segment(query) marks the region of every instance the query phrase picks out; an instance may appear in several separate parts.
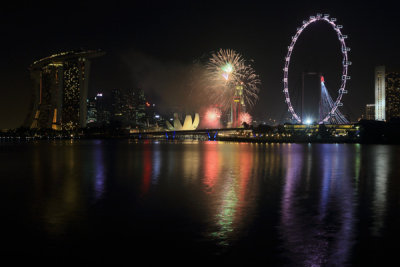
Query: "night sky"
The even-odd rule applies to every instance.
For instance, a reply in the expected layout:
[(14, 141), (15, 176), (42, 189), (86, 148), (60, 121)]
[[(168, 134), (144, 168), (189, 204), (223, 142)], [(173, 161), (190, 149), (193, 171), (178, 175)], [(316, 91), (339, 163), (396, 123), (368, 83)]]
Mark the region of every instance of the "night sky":
[[(0, 100), (0, 128), (11, 128), (20, 126), (27, 115), (32, 90), (28, 67), (34, 61), (60, 51), (81, 49), (101, 49), (107, 52), (105, 56), (93, 60), (90, 79), (89, 96), (98, 91), (108, 92), (114, 88), (124, 90), (141, 87), (150, 100), (166, 110), (169, 105), (179, 105), (182, 101), (191, 102), (183, 81), (189, 80), (186, 76), (193, 63), (220, 48), (234, 49), (246, 58), (254, 60), (253, 67), (259, 75), (262, 83), (258, 102), (251, 112), (255, 118), (283, 120), (287, 113), (287, 107), (284, 101), (282, 77), (284, 60), (291, 37), (304, 20), (317, 13), (328, 14), (337, 19), (337, 24), (343, 25), (342, 33), (349, 36), (346, 43), (350, 47), (349, 60), (353, 63), (349, 70), (350, 80), (347, 87), (349, 94), (344, 96), (342, 111), (355, 121), (364, 111), (365, 104), (374, 102), (374, 68), (381, 63), (394, 70), (399, 70), (400, 29), (399, 10), (394, 4), (379, 2), (320, 1), (316, 2), (282, 1), (261, 4), (245, 1), (238, 3), (227, 1), (213, 3), (188, 1), (180, 3), (167, 1), (163, 4), (145, 1), (124, 3), (113, 1), (104, 4), (100, 1), (83, 3), (64, 1), (60, 3), (44, 4), (37, 3), (15, 3), (2, 6), (0, 13), (1, 49), (0, 71), (2, 96)], [(299, 39), (292, 58), (289, 86), (295, 87), (299, 85), (299, 78), (302, 71), (321, 71), (326, 78), (326, 84), (333, 96), (337, 91), (341, 73), (341, 57), (339, 42), (329, 25), (316, 24), (309, 27)], [(309, 80), (310, 92), (315, 81)]]

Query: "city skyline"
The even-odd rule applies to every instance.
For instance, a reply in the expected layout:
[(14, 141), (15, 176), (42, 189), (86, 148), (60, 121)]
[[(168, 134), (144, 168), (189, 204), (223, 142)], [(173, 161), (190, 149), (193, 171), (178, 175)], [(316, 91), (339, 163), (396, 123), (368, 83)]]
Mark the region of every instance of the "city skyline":
[[(343, 113), (348, 114), (353, 121), (360, 117), (368, 103), (374, 103), (374, 68), (378, 65), (385, 65), (395, 70), (398, 66), (396, 60), (398, 53), (396, 49), (399, 39), (395, 33), (398, 24), (388, 7), (382, 9), (366, 4), (348, 3), (344, 12), (340, 7), (345, 4), (337, 2), (333, 4), (277, 4), (268, 7), (254, 4), (243, 4), (225, 6), (202, 4), (145, 5), (136, 3), (126, 11), (117, 5), (110, 8), (94, 7), (87, 3), (78, 8), (67, 7), (61, 10), (59, 6), (51, 7), (40, 4), (17, 8), (11, 6), (2, 11), (5, 15), (4, 31), (11, 41), (3, 45), (5, 50), (10, 51), (1, 64), (3, 77), (0, 128), (11, 128), (20, 126), (27, 115), (32, 87), (27, 68), (33, 62), (54, 53), (79, 47), (104, 50), (107, 54), (92, 65), (89, 89), (91, 95), (98, 91), (110, 91), (114, 88), (126, 89), (133, 88), (142, 88), (149, 97), (162, 106), (174, 103), (169, 95), (178, 95), (185, 90), (175, 79), (179, 74), (187, 72), (187, 67), (208, 53), (223, 48), (232, 48), (254, 61), (254, 65), (262, 83), (258, 102), (252, 111), (255, 118), (271, 118), (279, 121), (288, 113), (282, 90), (282, 71), (285, 53), (290, 38), (303, 20), (317, 13), (328, 13), (343, 25), (343, 33), (349, 36), (347, 44), (351, 49), (349, 59), (354, 63), (349, 69), (350, 80), (347, 88), (350, 93), (343, 98)], [(295, 62), (292, 72), (295, 85), (296, 73), (307, 68), (322, 72), (327, 79), (329, 89), (335, 92), (340, 78), (340, 66), (339, 45), (334, 35), (323, 27), (314, 27), (307, 30), (296, 45)], [(59, 18), (66, 18), (56, 25), (46, 23), (54, 18), (49, 14), (59, 9)], [(35, 11), (41, 10), (41, 15), (28, 26), (23, 24), (34, 16)], [(36, 34), (42, 37), (39, 42), (30, 40)], [(238, 12), (241, 19), (230, 19)], [(82, 21), (78, 23), (73, 17), (81, 17)], [(314, 45), (318, 41), (321, 47)]]

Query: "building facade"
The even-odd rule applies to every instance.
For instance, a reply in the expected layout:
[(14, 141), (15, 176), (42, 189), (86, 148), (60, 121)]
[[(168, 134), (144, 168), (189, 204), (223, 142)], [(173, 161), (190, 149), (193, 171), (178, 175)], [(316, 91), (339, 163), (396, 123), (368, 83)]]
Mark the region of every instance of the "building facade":
[(385, 109), (386, 105), (385, 88), (385, 66), (377, 66), (375, 69), (375, 120), (381, 121), (385, 121), (386, 119), (386, 114)]
[(386, 80), (386, 114), (386, 120), (390, 121), (388, 120), (395, 118), (400, 118), (400, 73), (396, 72), (389, 72), (385, 74)]
[(31, 76), (34, 83), (33, 97), (30, 112), (25, 122), (25, 126), (32, 128), (63, 130), (74, 130), (86, 126), (87, 120), (87, 97), (90, 66), (90, 59), (104, 55), (104, 52), (98, 50), (94, 51), (77, 51), (65, 52), (49, 56), (33, 63), (30, 68)]
[(391, 71), (387, 73), (385, 66), (377, 66), (375, 69), (375, 120), (382, 121), (388, 121), (394, 118), (400, 118), (400, 73)]
[(87, 101), (87, 125), (96, 124), (97, 122), (97, 114), (96, 101), (96, 97), (92, 97), (94, 98), (88, 98)]
[(375, 104), (367, 104), (366, 107), (365, 119), (370, 120), (375, 120)]

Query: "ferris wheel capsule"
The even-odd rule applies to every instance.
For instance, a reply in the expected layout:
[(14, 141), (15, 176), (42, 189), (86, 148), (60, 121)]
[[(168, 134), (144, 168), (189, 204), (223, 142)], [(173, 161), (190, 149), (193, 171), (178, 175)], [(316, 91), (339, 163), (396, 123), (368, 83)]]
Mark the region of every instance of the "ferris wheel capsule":
[(342, 53), (348, 52), (351, 51), (350, 47), (342, 47)]
[(351, 63), (353, 62), (344, 60), (343, 62), (343, 66), (349, 66), (353, 64)]

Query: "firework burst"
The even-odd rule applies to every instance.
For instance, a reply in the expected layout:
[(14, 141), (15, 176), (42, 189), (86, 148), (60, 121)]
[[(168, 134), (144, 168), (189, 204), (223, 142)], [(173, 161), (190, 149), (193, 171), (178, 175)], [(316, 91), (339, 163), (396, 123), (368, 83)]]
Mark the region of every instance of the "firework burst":
[(221, 107), (222, 110), (227, 110), (230, 106), (236, 90), (235, 90), (237, 86), (243, 86), (243, 94), (244, 104), (249, 108), (253, 106), (257, 100), (260, 82), (259, 78), (250, 64), (247, 63), (240, 54), (230, 49), (225, 50), (221, 49), (212, 55), (207, 65), (207, 77), (209, 81), (210, 96), (213, 102)]
[(221, 111), (217, 108), (213, 107), (210, 107), (205, 111), (204, 116), (202, 122), (203, 127), (206, 128), (219, 128), (221, 127), (220, 123), (221, 115)]
[(240, 119), (239, 117), (240, 123), (241, 126), (245, 121), (246, 124), (251, 125), (252, 123), (252, 118), (250, 114), (246, 112), (244, 112), (240, 114)]

